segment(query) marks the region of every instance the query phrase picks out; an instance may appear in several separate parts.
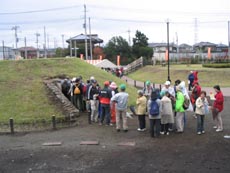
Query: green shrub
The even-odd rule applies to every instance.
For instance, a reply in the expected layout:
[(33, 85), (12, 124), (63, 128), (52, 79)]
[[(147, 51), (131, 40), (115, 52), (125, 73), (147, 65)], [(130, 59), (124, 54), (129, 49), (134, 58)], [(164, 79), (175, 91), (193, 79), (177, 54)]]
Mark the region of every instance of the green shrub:
[(203, 67), (210, 68), (230, 68), (230, 64), (228, 63), (222, 63), (220, 64), (203, 64)]

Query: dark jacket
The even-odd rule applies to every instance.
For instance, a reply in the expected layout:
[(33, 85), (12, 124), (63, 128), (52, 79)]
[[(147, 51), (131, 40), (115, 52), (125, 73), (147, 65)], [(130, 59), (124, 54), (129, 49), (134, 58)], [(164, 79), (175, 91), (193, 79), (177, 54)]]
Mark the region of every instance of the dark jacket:
[[(87, 100), (93, 100), (93, 96), (96, 94), (99, 94), (99, 87), (98, 86), (94, 87), (93, 85), (90, 85), (87, 92)], [(98, 96), (97, 99), (98, 101)]]
[(195, 78), (193, 73), (191, 73), (190, 75), (189, 73), (188, 80), (189, 80), (192, 85), (194, 81), (194, 77)]
[(99, 99), (101, 104), (110, 104), (110, 100), (112, 96), (112, 90), (110, 88), (106, 87), (102, 89), (99, 93)]

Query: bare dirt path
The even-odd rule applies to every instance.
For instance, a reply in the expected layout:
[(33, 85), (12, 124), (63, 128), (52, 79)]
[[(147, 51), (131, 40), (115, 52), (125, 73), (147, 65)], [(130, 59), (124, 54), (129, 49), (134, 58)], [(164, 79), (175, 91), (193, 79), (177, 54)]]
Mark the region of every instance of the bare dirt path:
[[(62, 172), (66, 173), (75, 172), (91, 173), (96, 172), (114, 173), (121, 172), (209, 172), (230, 172), (230, 139), (224, 139), (223, 135), (230, 135), (230, 99), (226, 97), (225, 108), (223, 113), (224, 125), (225, 130), (221, 133), (216, 133), (212, 128), (213, 124), (211, 115), (206, 117), (206, 134), (199, 136), (196, 133), (196, 120), (191, 115), (187, 114), (187, 122), (184, 134), (178, 134), (172, 133), (168, 136), (162, 136), (158, 139), (154, 138), (150, 138), (148, 131), (141, 133), (136, 131), (137, 127), (137, 118), (129, 121), (129, 133), (122, 132), (117, 133), (114, 127), (98, 126), (97, 124), (87, 125), (87, 115), (82, 115), (79, 119), (80, 121), (77, 127), (62, 129), (55, 131), (48, 131), (33, 133), (10, 135), (4, 135), (0, 136), (0, 173), (12, 173), (10, 172), (19, 173), (32, 172), (39, 173)], [(80, 145), (80, 141), (95, 140), (100, 141), (99, 145), (90, 146)], [(41, 146), (45, 142), (62, 142), (62, 146)], [(135, 146), (117, 146), (121, 142), (135, 142)]]

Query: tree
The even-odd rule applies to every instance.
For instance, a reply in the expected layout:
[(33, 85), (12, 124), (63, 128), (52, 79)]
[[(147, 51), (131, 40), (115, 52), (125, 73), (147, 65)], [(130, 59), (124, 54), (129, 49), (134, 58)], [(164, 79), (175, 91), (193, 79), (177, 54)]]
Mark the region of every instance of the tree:
[(123, 37), (119, 36), (118, 37), (114, 37), (110, 39), (108, 43), (106, 45), (104, 51), (105, 49), (106, 58), (112, 60), (110, 61), (116, 62), (116, 59), (117, 55), (120, 55), (121, 59), (121, 64), (123, 64), (131, 61), (131, 48), (128, 43)]
[(135, 38), (133, 38), (133, 46), (143, 47), (147, 47), (148, 45), (148, 40), (149, 40), (144, 33), (141, 33), (141, 32), (137, 30), (135, 36)]
[(153, 49), (148, 47), (148, 39), (145, 34), (140, 32), (140, 31), (137, 30), (135, 36), (135, 38), (133, 38), (133, 44), (132, 51), (134, 56), (139, 58), (139, 57), (143, 56), (149, 58), (151, 57), (153, 53)]
[(65, 48), (65, 49), (58, 47), (55, 52), (55, 56), (58, 57), (64, 57), (69, 55), (69, 49)]

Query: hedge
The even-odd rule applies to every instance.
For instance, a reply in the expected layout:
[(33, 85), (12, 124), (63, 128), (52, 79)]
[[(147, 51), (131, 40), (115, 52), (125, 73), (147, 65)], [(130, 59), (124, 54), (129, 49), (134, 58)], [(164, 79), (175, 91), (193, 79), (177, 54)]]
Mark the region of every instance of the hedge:
[(208, 68), (230, 68), (230, 63), (223, 63), (219, 64), (204, 64), (201, 66)]

